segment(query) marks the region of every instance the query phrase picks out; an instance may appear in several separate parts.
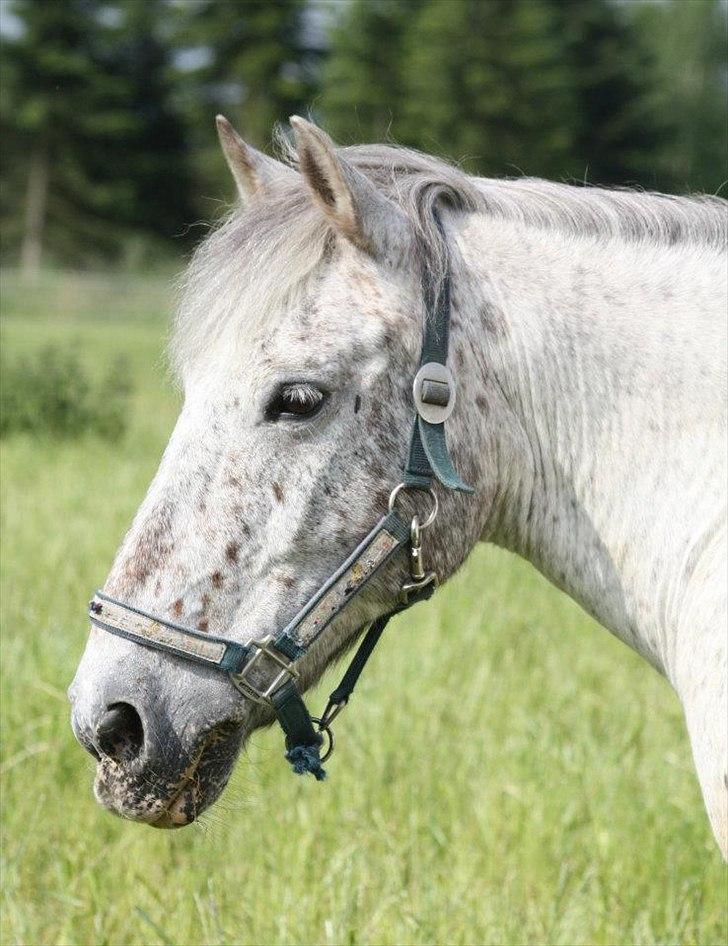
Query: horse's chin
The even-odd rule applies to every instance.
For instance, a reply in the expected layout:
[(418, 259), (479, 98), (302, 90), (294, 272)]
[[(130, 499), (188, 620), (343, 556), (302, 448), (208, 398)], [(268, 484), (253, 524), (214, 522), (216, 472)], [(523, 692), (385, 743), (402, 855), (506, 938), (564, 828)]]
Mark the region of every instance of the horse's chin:
[(239, 745), (239, 739), (204, 745), (191, 761), (180, 760), (178, 765), (168, 765), (164, 774), (143, 764), (120, 764), (106, 757), (98, 763), (94, 785), (94, 793), (98, 802), (110, 812), (122, 818), (162, 829), (175, 829), (191, 824), (218, 799), (225, 787), (233, 770)]

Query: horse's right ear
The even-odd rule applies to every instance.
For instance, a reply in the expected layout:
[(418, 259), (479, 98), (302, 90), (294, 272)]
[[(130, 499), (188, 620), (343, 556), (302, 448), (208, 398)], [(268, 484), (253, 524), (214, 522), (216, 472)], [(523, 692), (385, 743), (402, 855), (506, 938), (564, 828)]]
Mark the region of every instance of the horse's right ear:
[(275, 178), (295, 174), (292, 170), (280, 162), (263, 154), (245, 143), (225, 117), (219, 114), (216, 118), (217, 131), (223, 152), (236, 184), (239, 196), (244, 203), (261, 196), (272, 186)]

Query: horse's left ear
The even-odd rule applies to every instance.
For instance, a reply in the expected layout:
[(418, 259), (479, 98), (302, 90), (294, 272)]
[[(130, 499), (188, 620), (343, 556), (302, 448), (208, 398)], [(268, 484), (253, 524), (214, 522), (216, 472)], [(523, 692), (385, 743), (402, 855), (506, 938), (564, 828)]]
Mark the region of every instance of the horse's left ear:
[(317, 203), (338, 231), (354, 244), (371, 255), (377, 255), (392, 245), (394, 232), (406, 229), (406, 219), (402, 211), (384, 195), (379, 192), (365, 176), (337, 155), (335, 146), (327, 134), (315, 125), (297, 116), (291, 116), (290, 122), (294, 132), (300, 169)]
[(227, 119), (219, 114), (216, 118), (216, 125), (221, 146), (230, 171), (235, 181), (239, 197), (244, 204), (261, 197), (267, 192), (273, 190), (277, 181), (287, 177), (295, 177), (295, 172), (280, 162), (261, 153), (244, 142)]

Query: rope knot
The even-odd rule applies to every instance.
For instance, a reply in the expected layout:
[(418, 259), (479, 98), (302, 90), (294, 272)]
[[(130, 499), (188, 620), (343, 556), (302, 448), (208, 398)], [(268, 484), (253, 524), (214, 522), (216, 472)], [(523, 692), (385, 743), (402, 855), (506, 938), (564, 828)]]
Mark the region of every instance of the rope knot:
[(293, 768), (295, 774), (302, 775), (310, 773), (315, 777), (317, 781), (323, 781), (326, 777), (326, 773), (322, 766), (320, 758), (318, 745), (298, 745), (286, 751), (285, 756)]

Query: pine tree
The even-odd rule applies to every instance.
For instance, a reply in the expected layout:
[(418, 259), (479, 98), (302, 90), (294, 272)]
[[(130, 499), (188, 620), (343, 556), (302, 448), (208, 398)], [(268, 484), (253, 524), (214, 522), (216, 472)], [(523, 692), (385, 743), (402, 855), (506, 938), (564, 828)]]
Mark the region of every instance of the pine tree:
[(8, 225), (3, 251), (12, 256), (20, 243), (23, 266), (29, 273), (37, 270), (42, 261), (71, 264), (119, 259), (134, 231), (169, 239), (189, 219), (182, 134), (167, 100), (164, 77), (168, 62), (162, 43), (154, 36), (164, 12), (160, 0), (142, 4), (100, 3), (90, 0), (39, 3), (34, 0), (15, 0), (12, 10), (20, 26), (17, 37), (4, 40), (4, 88), (0, 103), (5, 144), (3, 167), (3, 219)]
[(726, 65), (728, 58), (728, 10), (721, 0), (672, 0), (668, 3), (631, 5), (627, 8), (644, 43), (653, 52), (653, 69), (650, 75), (652, 100), (655, 110), (662, 116), (668, 130), (655, 156), (660, 187), (678, 192), (717, 192), (728, 178), (726, 163), (728, 148)]
[(227, 0), (197, 0), (181, 6), (177, 41), (182, 48), (203, 49), (202, 62), (187, 73), (190, 97), (194, 97), (196, 110), (225, 109), (249, 143), (261, 148), (269, 144), (273, 126), (304, 106), (310, 87), (307, 64), (302, 61), (304, 51), (301, 42), (302, 18), (306, 6), (298, 0), (247, 0), (243, 4)]
[(115, 178), (129, 180), (129, 199), (115, 208), (119, 218), (133, 231), (145, 231), (161, 239), (183, 241), (187, 226), (193, 218), (193, 183), (188, 142), (188, 130), (177, 102), (177, 84), (182, 81), (173, 67), (174, 48), (168, 22), (168, 5), (166, 0), (144, 0), (144, 2), (123, 2), (118, 5), (118, 22), (108, 30), (103, 68), (107, 79), (117, 86), (119, 99), (123, 101), (125, 113), (123, 148), (104, 158)]
[(306, 104), (312, 92), (320, 51), (305, 44), (304, 18), (308, 7), (299, 0), (247, 0), (244, 4), (227, 0), (188, 0), (176, 8), (176, 45), (183, 61), (191, 61), (182, 74), (180, 99), (187, 115), (196, 157), (196, 172), (201, 192), (200, 211), (207, 216), (210, 209), (209, 198), (218, 199), (225, 186), (232, 195), (233, 189), (218, 145), (214, 127), (214, 115), (221, 112), (229, 118), (248, 142), (264, 150), (269, 148), (275, 123), (287, 121), (291, 114), (306, 111)]
[(402, 119), (405, 109), (405, 86), (403, 74), (403, 42), (407, 28), (426, 0), (355, 0), (339, 8), (340, 14), (331, 33), (331, 51), (323, 71), (321, 96), (318, 103), (327, 129), (341, 142), (384, 140), (388, 137), (401, 138), (403, 134)]
[(411, 143), (461, 159), (472, 169), (491, 174), (536, 173), (561, 179), (567, 171), (574, 132), (574, 109), (570, 72), (566, 61), (564, 45), (549, 3), (537, 0), (427, 0), (405, 37), (406, 139)]
[(105, 183), (89, 179), (83, 155), (94, 145), (93, 124), (103, 126), (110, 107), (97, 95), (95, 42), (97, 38), (90, 4), (77, 0), (62, 4), (46, 4), (17, 0), (12, 9), (20, 25), (20, 35), (4, 43), (3, 136), (6, 142), (3, 169), (3, 189), (8, 198), (3, 210), (16, 220), (9, 239), (22, 237), (22, 263), (27, 272), (38, 270), (45, 247), (63, 238), (69, 247), (77, 244), (79, 220), (79, 204), (97, 206), (111, 195)]
[(630, 24), (625, 20), (623, 7), (606, 0), (550, 0), (552, 11), (565, 46), (575, 99), (575, 136), (573, 144), (573, 172), (576, 177), (598, 184), (638, 184), (655, 188), (655, 156), (666, 131), (650, 101), (650, 58)]

